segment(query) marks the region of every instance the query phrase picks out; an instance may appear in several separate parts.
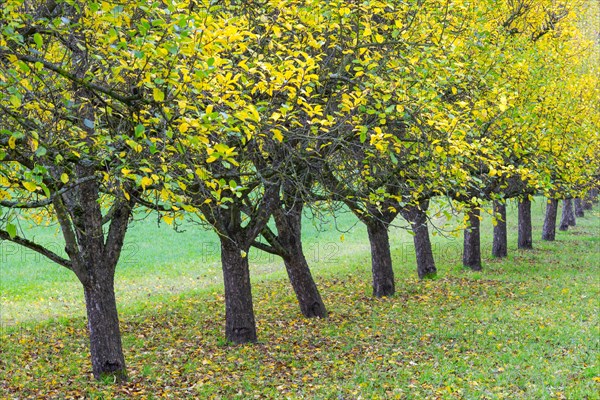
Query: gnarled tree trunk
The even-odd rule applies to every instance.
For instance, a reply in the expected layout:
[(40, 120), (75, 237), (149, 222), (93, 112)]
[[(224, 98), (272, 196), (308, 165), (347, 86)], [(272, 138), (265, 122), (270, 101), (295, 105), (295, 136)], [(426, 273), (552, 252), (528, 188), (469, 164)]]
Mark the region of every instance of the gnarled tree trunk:
[(584, 213), (583, 202), (581, 198), (576, 198), (573, 200), (574, 206), (574, 210), (576, 218), (577, 217), (584, 217), (585, 215)]
[(392, 296), (395, 292), (395, 285), (389, 241), (388, 228), (387, 224), (378, 220), (372, 220), (366, 223), (371, 249), (373, 288), (373, 294), (375, 297)]
[(479, 216), (481, 211), (477, 208), (472, 208), (467, 212), (468, 220), (468, 226), (464, 231), (463, 263), (463, 265), (470, 268), (475, 271), (479, 271), (482, 270), (480, 240), (480, 223)]
[(299, 201), (284, 209), (279, 207), (274, 213), (274, 217), (278, 234), (277, 239), (285, 251), (282, 256), (290, 282), (293, 288), (301, 310), (304, 316), (309, 317), (319, 317), (323, 318), (327, 317), (327, 311), (311, 273), (303, 251), (301, 236), (301, 223), (303, 204)]
[(550, 198), (547, 203), (544, 223), (542, 231), (542, 240), (549, 241), (554, 241), (556, 233), (556, 223), (558, 208), (558, 199)]
[(404, 218), (411, 224), (413, 235), (417, 267), (417, 271), (419, 279), (423, 279), (435, 277), (437, 272), (433, 255), (431, 242), (429, 236), (426, 212), (430, 201), (423, 201), (419, 207), (411, 206), (407, 207), (401, 211)]
[(564, 199), (563, 202), (563, 206), (559, 230), (563, 231), (567, 231), (569, 226), (575, 226), (576, 223), (572, 199)]
[(528, 197), (524, 199), (519, 201), (518, 208), (518, 249), (532, 249), (532, 230), (531, 207), (531, 202)]
[(506, 212), (506, 205), (504, 201), (498, 201), (494, 201), (493, 206), (495, 217), (495, 223), (493, 231), (493, 238), (492, 255), (498, 258), (507, 257), (507, 235)]
[(256, 342), (257, 338), (256, 327), (253, 308), (248, 258), (245, 253), (249, 250), (240, 246), (231, 238), (220, 236), (221, 246), (221, 260), (224, 279), (226, 311), (226, 339), (235, 344), (240, 344), (252, 342)]

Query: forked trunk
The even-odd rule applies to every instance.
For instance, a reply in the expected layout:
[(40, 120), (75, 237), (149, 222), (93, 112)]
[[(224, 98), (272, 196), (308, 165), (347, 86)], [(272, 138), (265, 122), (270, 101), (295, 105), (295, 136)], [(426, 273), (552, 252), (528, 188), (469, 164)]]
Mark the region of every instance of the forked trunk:
[(249, 250), (240, 248), (235, 242), (224, 236), (220, 237), (221, 243), (221, 260), (224, 279), (226, 311), (226, 339), (235, 344), (240, 344), (252, 342), (256, 342), (257, 338), (251, 290), (248, 257), (243, 253)]
[(581, 198), (576, 198), (572, 201), (574, 202), (574, 206), (575, 216), (578, 217), (583, 217), (585, 216), (584, 211), (583, 202)]
[(493, 231), (493, 238), (492, 255), (498, 258), (507, 257), (507, 235), (506, 212), (506, 205), (504, 201), (494, 201), (493, 205), (494, 209), (495, 219), (495, 223)]
[[(77, 186), (74, 190), (54, 199), (53, 205), (65, 239), (65, 251), (69, 256), (72, 268), (83, 286), (87, 312), (92, 371), (96, 379), (105, 379), (115, 382), (122, 382), (127, 379), (114, 288), (115, 269), (121, 252), (131, 210), (131, 203), (118, 200), (112, 206), (113, 212), (107, 233), (103, 232), (102, 215), (99, 199), (99, 188), (97, 182), (91, 181)], [(90, 171), (78, 165), (77, 169), (80, 176), (91, 176)]]
[(554, 241), (556, 233), (556, 223), (558, 207), (558, 199), (548, 199), (546, 208), (545, 217), (544, 223), (542, 231), (542, 240), (549, 241)]
[(468, 226), (464, 231), (463, 265), (470, 268), (475, 271), (479, 271), (482, 270), (480, 241), (480, 222), (479, 217), (480, 211), (478, 208), (474, 208), (468, 211)]
[(372, 269), (373, 281), (373, 296), (377, 297), (390, 296), (395, 293), (394, 271), (393, 272), (389, 241), (388, 229), (386, 224), (380, 221), (370, 221), (367, 225), (368, 234), (371, 248)]
[(301, 311), (306, 318), (319, 317), (323, 318), (327, 317), (327, 311), (311, 273), (303, 251), (301, 233), (302, 203), (298, 202), (287, 209), (280, 208), (275, 211), (274, 217), (278, 233), (278, 239), (280, 243), (286, 250), (286, 254), (282, 255), (288, 276), (297, 298)]
[(567, 231), (570, 226), (575, 226), (576, 223), (575, 218), (572, 199), (564, 199), (563, 202), (563, 206), (559, 230), (563, 231)]
[(91, 279), (84, 287), (90, 342), (90, 346), (93, 374), (96, 379), (109, 379), (120, 383), (127, 379), (126, 370), (122, 347), (113, 281), (113, 272), (98, 271), (100, 276)]
[(428, 202), (424, 202), (420, 207), (412, 206), (408, 207), (402, 211), (402, 215), (411, 225), (413, 233), (413, 238), (415, 250), (417, 269), (419, 279), (425, 279), (435, 277), (437, 272), (433, 255), (431, 242), (429, 236), (426, 211), (428, 206)]
[(532, 249), (532, 230), (531, 207), (531, 202), (528, 197), (518, 202), (518, 249)]

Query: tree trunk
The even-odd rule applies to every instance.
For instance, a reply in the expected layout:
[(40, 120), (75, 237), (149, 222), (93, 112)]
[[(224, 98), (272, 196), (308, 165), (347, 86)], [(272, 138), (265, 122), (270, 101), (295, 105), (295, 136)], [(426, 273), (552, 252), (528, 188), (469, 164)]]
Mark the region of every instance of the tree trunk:
[(581, 198), (576, 198), (572, 201), (574, 202), (574, 206), (575, 216), (578, 217), (582, 217), (586, 216), (584, 214), (583, 202)]
[(437, 275), (437, 271), (433, 255), (431, 242), (429, 236), (426, 211), (428, 207), (428, 201), (421, 204), (421, 208), (414, 206), (406, 207), (402, 212), (404, 218), (410, 223), (412, 227), (418, 275), (419, 279), (433, 278)]
[(558, 207), (558, 199), (549, 199), (547, 203), (544, 223), (542, 233), (542, 240), (549, 241), (554, 241), (556, 232), (556, 223)]
[(109, 271), (102, 271), (96, 279), (92, 278), (84, 287), (90, 342), (90, 346), (93, 374), (96, 379), (102, 379), (109, 378), (117, 382), (122, 382), (127, 379), (125, 363), (122, 348), (120, 329), (114, 290), (113, 273)]
[(251, 289), (248, 260), (247, 256), (242, 254), (242, 251), (247, 251), (247, 249), (242, 249), (233, 241), (229, 238), (221, 236), (221, 259), (224, 279), (226, 312), (226, 339), (235, 344), (240, 344), (252, 342), (256, 342), (257, 338)]
[(567, 231), (569, 226), (575, 226), (575, 218), (572, 199), (564, 199), (563, 202), (563, 206), (560, 225), (559, 230), (563, 231)]
[(474, 208), (467, 213), (469, 226), (464, 231), (463, 265), (470, 268), (475, 271), (479, 271), (482, 270), (480, 241), (480, 221), (479, 219), (480, 209)]
[(593, 208), (592, 193), (590, 189), (585, 195), (583, 201), (583, 209), (586, 210), (592, 210)]
[(301, 235), (301, 226), (302, 210), (303, 206), (301, 202), (297, 202), (287, 209), (280, 208), (275, 211), (274, 216), (280, 244), (285, 248), (286, 254), (282, 255), (288, 276), (297, 298), (301, 311), (305, 317), (311, 318), (316, 317), (327, 318), (327, 311), (311, 273), (303, 251)]
[(518, 202), (518, 249), (532, 249), (532, 230), (531, 207), (531, 202), (528, 197)]
[(369, 222), (367, 227), (371, 250), (373, 285), (373, 294), (375, 297), (392, 296), (395, 292), (394, 274), (392, 264), (389, 241), (388, 228), (386, 224), (378, 220)]
[(590, 190), (591, 196), (591, 200), (593, 204), (598, 204), (599, 200), (599, 189), (596, 187)]
[(498, 258), (507, 257), (507, 235), (506, 212), (506, 205), (504, 201), (494, 201), (493, 205), (494, 209), (496, 223), (493, 230), (493, 238), (492, 255)]
[[(126, 368), (122, 347), (114, 288), (115, 269), (120, 256), (131, 213), (132, 202), (116, 199), (112, 207), (113, 212), (107, 233), (103, 230), (102, 215), (99, 198), (99, 184), (95, 181), (90, 181), (77, 186), (74, 190), (53, 198), (53, 206), (65, 240), (65, 250), (71, 261), (72, 269), (83, 286), (87, 312), (91, 359), (93, 374), (96, 379), (109, 379), (115, 382), (122, 382), (127, 379)], [(82, 166), (77, 166), (76, 171), (80, 177), (91, 176), (93, 172)]]

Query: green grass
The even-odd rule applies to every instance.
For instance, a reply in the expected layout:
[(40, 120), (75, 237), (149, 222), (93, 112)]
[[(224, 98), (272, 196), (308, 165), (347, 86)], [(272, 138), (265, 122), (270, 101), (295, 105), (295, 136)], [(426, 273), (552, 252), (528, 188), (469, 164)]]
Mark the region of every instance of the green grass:
[(391, 299), (374, 299), (370, 297), (369, 248), (364, 230), (350, 215), (342, 215), (338, 223), (345, 231), (343, 242), (335, 229), (320, 232), (307, 222), (304, 233), (309, 260), (331, 316), (326, 320), (307, 320), (301, 316), (279, 260), (256, 253), (252, 264), (255, 306), (260, 344), (248, 346), (226, 346), (223, 336), (224, 309), (215, 236), (190, 224), (178, 235), (147, 220), (134, 223), (128, 237), (131, 257), (119, 265), (117, 289), (126, 355), (131, 381), (121, 387), (92, 381), (81, 292), (73, 276), (56, 266), (3, 250), (0, 276), (3, 329), (0, 344), (0, 398), (208, 398), (447, 398), (598, 399), (600, 387), (599, 328), (600, 270), (600, 219), (590, 213), (568, 232), (558, 232), (554, 244), (539, 241), (544, 202), (534, 202), (534, 251), (516, 251), (516, 207), (509, 207), (509, 258), (500, 261), (489, 258), (492, 227), (488, 217), (483, 224), (484, 272), (474, 273), (461, 268), (461, 239), (432, 237), (439, 273), (435, 280), (417, 282), (411, 236), (397, 228), (391, 233), (398, 294)]

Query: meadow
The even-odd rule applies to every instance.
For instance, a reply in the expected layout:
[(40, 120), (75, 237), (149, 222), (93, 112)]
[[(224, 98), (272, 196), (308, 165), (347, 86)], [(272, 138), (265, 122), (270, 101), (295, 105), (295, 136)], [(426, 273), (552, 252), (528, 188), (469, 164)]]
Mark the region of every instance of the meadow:
[[(538, 197), (533, 205), (534, 251), (516, 250), (516, 207), (512, 203), (508, 210), (509, 256), (502, 260), (491, 259), (492, 222), (486, 214), (482, 227), (483, 272), (472, 272), (461, 267), (462, 238), (438, 234), (431, 238), (439, 273), (435, 280), (417, 281), (412, 236), (399, 226), (390, 234), (398, 294), (388, 299), (371, 298), (369, 245), (364, 227), (349, 213), (341, 213), (336, 219), (326, 218), (318, 225), (305, 218), (303, 237), (308, 261), (330, 314), (326, 320), (303, 319), (286, 277), (282, 262), (275, 257), (253, 249), (250, 256), (259, 341), (257, 345), (229, 346), (224, 339), (224, 305), (217, 236), (192, 222), (182, 223), (177, 232), (164, 224), (158, 226), (156, 216), (138, 214), (130, 229), (116, 278), (116, 289), (130, 382), (119, 386), (92, 380), (88, 349), (83, 293), (73, 273), (13, 244), (0, 242), (0, 398), (90, 398), (94, 399), (161, 398), (305, 398), (332, 399), (445, 398), (600, 399), (600, 273), (600, 220), (597, 206), (567, 232), (557, 232), (557, 242), (539, 241), (545, 201)], [(60, 249), (64, 246), (54, 228), (27, 228), (29, 236)]]

